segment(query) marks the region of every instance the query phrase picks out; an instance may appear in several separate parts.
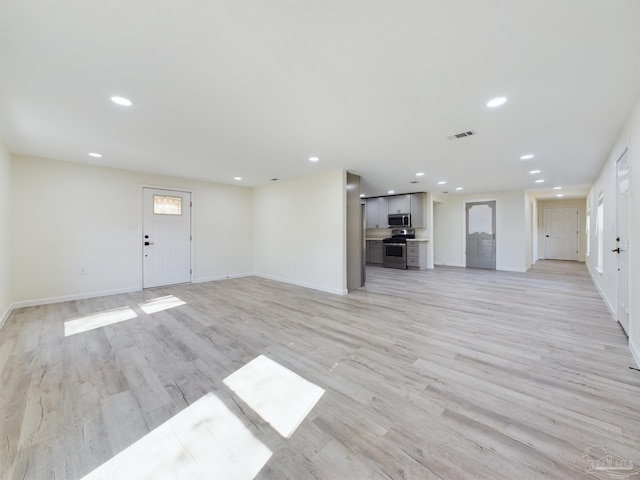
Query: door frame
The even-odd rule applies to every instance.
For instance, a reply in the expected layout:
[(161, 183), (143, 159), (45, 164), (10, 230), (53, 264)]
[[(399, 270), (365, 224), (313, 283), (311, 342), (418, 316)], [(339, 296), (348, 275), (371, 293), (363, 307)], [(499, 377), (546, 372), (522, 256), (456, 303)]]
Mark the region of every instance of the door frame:
[(144, 289), (144, 247), (143, 243), (144, 219), (144, 188), (172, 191), (190, 194), (191, 203), (190, 208), (190, 226), (189, 231), (191, 240), (190, 243), (190, 272), (189, 283), (194, 283), (194, 276), (195, 272), (194, 261), (194, 246), (195, 242), (194, 229), (194, 208), (195, 204), (194, 197), (194, 190), (186, 188), (166, 186), (154, 184), (141, 184), (139, 188), (139, 196), (140, 228), (138, 232), (137, 239), (139, 243), (140, 289)]

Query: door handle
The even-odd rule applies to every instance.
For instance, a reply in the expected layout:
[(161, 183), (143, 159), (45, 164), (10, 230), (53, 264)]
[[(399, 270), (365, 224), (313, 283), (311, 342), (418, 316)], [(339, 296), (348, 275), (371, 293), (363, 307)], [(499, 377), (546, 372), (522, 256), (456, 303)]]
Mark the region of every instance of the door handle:
[(547, 238), (551, 236), (548, 234), (544, 236), (548, 237)]
[(154, 245), (154, 243), (152, 242), (145, 241), (144, 244), (145, 246)]
[(611, 251), (619, 254), (620, 253), (620, 249), (619, 247), (615, 249), (612, 249)]

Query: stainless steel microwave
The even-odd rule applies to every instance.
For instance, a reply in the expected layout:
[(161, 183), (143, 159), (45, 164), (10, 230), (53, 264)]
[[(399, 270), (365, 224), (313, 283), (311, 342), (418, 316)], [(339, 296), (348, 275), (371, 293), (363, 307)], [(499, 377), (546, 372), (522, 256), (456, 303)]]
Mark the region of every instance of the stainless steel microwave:
[(388, 225), (391, 229), (391, 227), (411, 227), (411, 215), (407, 213), (403, 214), (388, 214)]

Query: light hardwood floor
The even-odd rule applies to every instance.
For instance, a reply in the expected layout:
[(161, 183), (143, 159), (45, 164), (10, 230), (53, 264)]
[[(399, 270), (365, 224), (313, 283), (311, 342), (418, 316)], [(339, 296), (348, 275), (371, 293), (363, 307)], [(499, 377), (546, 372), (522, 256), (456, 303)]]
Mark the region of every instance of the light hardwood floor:
[[(253, 277), (148, 290), (142, 292), (14, 310), (0, 333), (0, 477), (4, 479), (80, 479), (204, 396), (213, 392), (273, 454), (256, 479), (559, 479), (590, 478), (584, 449), (596, 445), (640, 466), (640, 372), (627, 368), (633, 364), (624, 335), (597, 293), (583, 264), (545, 261), (526, 274), (443, 267), (421, 272), (368, 267), (366, 288), (342, 297)], [(221, 380), (262, 354), (327, 391), (291, 437), (285, 440), (225, 386)], [(64, 322), (113, 309), (136, 314), (136, 318), (65, 337)], [(185, 304), (147, 315), (139, 305), (170, 294)], [(187, 478), (177, 470), (171, 478)]]

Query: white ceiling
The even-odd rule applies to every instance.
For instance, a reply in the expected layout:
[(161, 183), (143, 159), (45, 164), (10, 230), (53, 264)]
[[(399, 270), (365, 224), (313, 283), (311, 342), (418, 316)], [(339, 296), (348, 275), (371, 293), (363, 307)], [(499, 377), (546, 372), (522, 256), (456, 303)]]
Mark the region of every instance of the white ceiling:
[[(567, 194), (583, 195), (602, 165), (640, 93), (640, 2), (636, 0), (187, 0), (1, 0), (0, 5), (0, 138), (13, 153), (249, 186), (267, 184), (272, 178), (287, 179), (342, 167), (362, 176), (362, 191), (369, 196), (395, 192), (451, 190), (461, 185), (466, 193), (533, 188), (540, 194), (551, 193), (550, 187), (561, 184)], [(108, 100), (113, 94), (131, 98), (133, 107), (119, 107)], [(498, 95), (509, 97), (504, 107), (488, 109), (485, 102)], [(465, 130), (476, 130), (477, 136), (451, 142), (446, 137)], [(518, 160), (525, 153), (535, 153), (533, 161)], [(544, 187), (537, 188), (533, 178), (545, 178)], [(102, 159), (89, 158), (88, 152), (102, 152)], [(543, 171), (537, 176), (527, 174), (533, 168)], [(310, 156), (321, 157), (318, 163), (309, 163)]]

